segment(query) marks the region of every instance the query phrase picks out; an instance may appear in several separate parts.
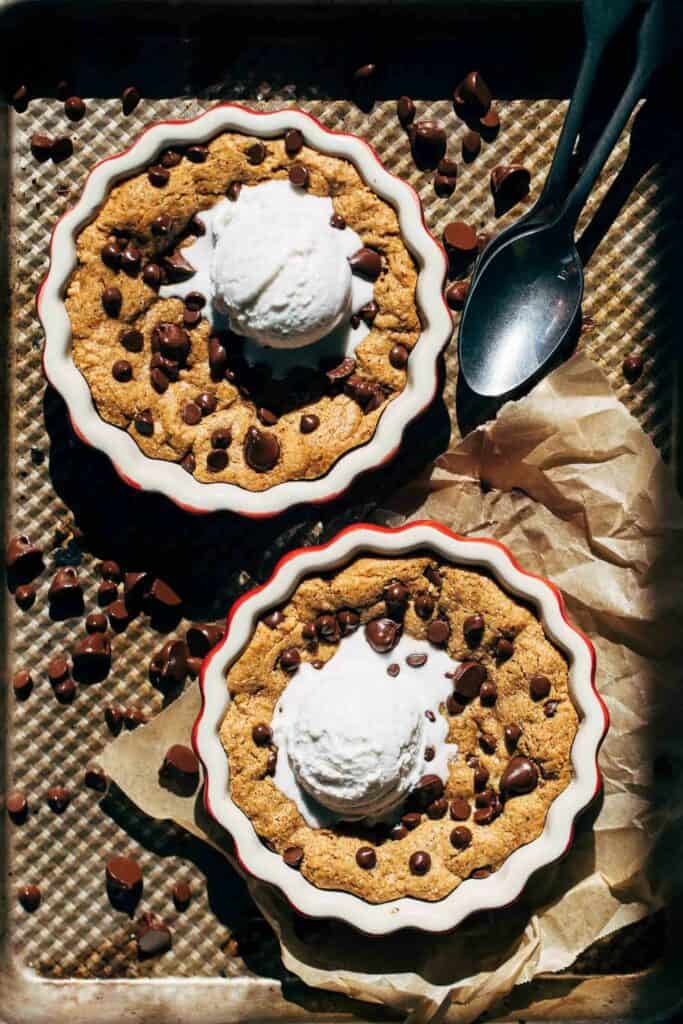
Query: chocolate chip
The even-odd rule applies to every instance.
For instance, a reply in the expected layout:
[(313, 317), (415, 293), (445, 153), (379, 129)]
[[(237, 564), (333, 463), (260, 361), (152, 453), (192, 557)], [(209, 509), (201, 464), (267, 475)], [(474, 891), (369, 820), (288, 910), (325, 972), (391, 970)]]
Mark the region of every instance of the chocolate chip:
[(388, 653), (396, 647), (400, 639), (402, 631), (402, 625), (389, 618), (380, 618), (369, 621), (365, 627), (365, 637), (370, 646), (378, 653)]
[(643, 369), (644, 363), (642, 356), (637, 354), (631, 354), (624, 359), (622, 365), (622, 371), (626, 380), (630, 383), (635, 383), (641, 375)]
[(382, 269), (382, 262), (380, 254), (376, 251), (367, 247), (363, 247), (348, 259), (353, 273), (371, 282), (376, 281), (380, 274)]
[(167, 641), (152, 657), (149, 667), (149, 675), (151, 683), (166, 692), (171, 692), (182, 687), (185, 682), (188, 672), (188, 645), (184, 642), (176, 639)]
[(274, 434), (263, 432), (252, 426), (247, 432), (244, 447), (244, 457), (248, 465), (257, 472), (265, 472), (271, 470), (278, 462), (280, 455), (280, 443)]
[(50, 617), (60, 620), (81, 614), (83, 610), (83, 590), (77, 574), (74, 568), (70, 566), (64, 566), (57, 571), (50, 584), (48, 591), (48, 599), (50, 606)]
[(417, 668), (424, 666), (428, 660), (428, 656), (425, 654), (419, 654), (411, 654), (406, 657), (406, 662), (410, 667)]
[(29, 100), (29, 92), (28, 87), (24, 84), (20, 84), (14, 91), (11, 96), (11, 102), (15, 112), (20, 113), (24, 112), (27, 109)]
[(24, 794), (19, 791), (14, 791), (7, 795), (5, 802), (5, 806), (10, 819), (16, 824), (23, 824), (26, 820), (28, 816), (28, 803)]
[(142, 279), (146, 285), (155, 290), (159, 288), (162, 282), (163, 274), (160, 266), (154, 263), (148, 263), (144, 268), (142, 274)]
[(537, 787), (539, 773), (537, 767), (529, 758), (522, 756), (514, 756), (508, 763), (500, 779), (500, 792), (505, 797), (510, 797), (527, 794)]
[(142, 895), (142, 872), (138, 863), (131, 857), (116, 856), (111, 858), (106, 865), (105, 871), (106, 889), (113, 905), (118, 909), (122, 908), (131, 909)]
[(330, 219), (330, 223), (333, 228), (340, 230), (344, 230), (346, 227), (346, 221), (344, 217), (337, 213), (334, 213)]
[(487, 670), (480, 662), (471, 661), (461, 663), (455, 671), (453, 679), (454, 692), (466, 700), (473, 700), (479, 693), (481, 687), (487, 676)]
[(403, 826), (399, 824), (394, 826), (390, 831), (389, 835), (392, 840), (397, 841), (405, 838), (408, 834), (408, 830)]
[(317, 430), (320, 425), (320, 421), (318, 416), (314, 414), (303, 414), (300, 420), (300, 432), (303, 434), (309, 434)]
[(207, 160), (209, 151), (208, 150), (208, 146), (201, 144), (195, 144), (188, 147), (185, 152), (185, 155), (189, 161), (196, 164), (203, 163)]
[(348, 609), (344, 609), (339, 612), (337, 616), (338, 621), (342, 635), (346, 636), (350, 635), (356, 631), (360, 624), (360, 617), (358, 613)]
[(556, 700), (550, 700), (543, 705), (545, 717), (549, 718), (554, 717), (557, 712), (560, 703)]
[(388, 675), (393, 678), (397, 677), (400, 673), (400, 666), (396, 663), (391, 663), (386, 670)]
[(356, 366), (356, 360), (352, 357), (347, 357), (334, 367), (326, 371), (326, 376), (331, 383), (347, 379), (354, 373)]
[(184, 423), (191, 426), (198, 424), (202, 418), (202, 413), (200, 407), (194, 402), (190, 401), (185, 404), (182, 409), (181, 416)]
[(232, 441), (232, 435), (229, 428), (219, 428), (212, 432), (210, 440), (211, 440), (211, 444), (214, 449), (225, 449), (229, 448)]
[(154, 423), (152, 413), (148, 408), (147, 410), (143, 410), (135, 415), (134, 424), (136, 430), (141, 436), (150, 437), (154, 434)]
[(304, 851), (302, 847), (294, 845), (286, 848), (282, 854), (285, 864), (291, 868), (298, 869), (303, 861)]
[(260, 747), (267, 746), (272, 742), (272, 729), (265, 723), (257, 723), (252, 729), (252, 738), (255, 744)]
[(133, 707), (124, 709), (123, 714), (123, 722), (126, 729), (132, 731), (142, 725), (146, 724), (147, 718), (141, 708)]
[(289, 156), (294, 156), (300, 152), (304, 144), (303, 136), (300, 130), (296, 129), (290, 129), (285, 133), (284, 140), (284, 144), (286, 152)]
[(420, 824), (422, 820), (422, 815), (418, 812), (408, 812), (401, 817), (401, 824), (409, 831), (416, 829)]
[(435, 619), (429, 623), (426, 633), (429, 642), (437, 646), (445, 646), (450, 636), (450, 625), (446, 620), (440, 619)]
[(266, 155), (266, 149), (263, 143), (259, 141), (252, 144), (246, 149), (246, 154), (248, 162), (253, 165), (261, 164), (264, 160)]
[(435, 722), (436, 720), (436, 716), (432, 710), (428, 709), (425, 712), (425, 717), (431, 722)]
[(446, 225), (443, 234), (443, 240), (447, 249), (456, 253), (468, 256), (474, 256), (478, 250), (477, 234), (469, 225), (462, 221), (453, 221)]
[(470, 112), (482, 117), (488, 110), (492, 100), (491, 91), (479, 72), (473, 70), (459, 83), (454, 92), (454, 101), (457, 113), (462, 106)]
[(444, 785), (440, 777), (434, 774), (429, 774), (422, 777), (418, 782), (413, 792), (413, 796), (420, 807), (424, 808), (435, 801), (441, 799), (444, 793)]
[(424, 761), (430, 762), (434, 759), (435, 755), (435, 750), (433, 746), (429, 746), (425, 748), (424, 755)]
[(545, 675), (539, 674), (534, 674), (529, 681), (530, 695), (534, 701), (540, 701), (547, 697), (551, 689), (551, 682)]
[(482, 137), (488, 141), (492, 141), (497, 136), (500, 126), (499, 115), (492, 105), (487, 112), (479, 119), (479, 130)]
[(54, 686), (66, 679), (69, 675), (70, 671), (68, 659), (62, 655), (57, 655), (48, 662), (47, 669), (47, 673), (50, 684)]
[(226, 192), (227, 198), (232, 201), (236, 201), (239, 196), (242, 187), (240, 182), (235, 181), (230, 184)]
[(48, 789), (47, 794), (47, 801), (48, 805), (53, 812), (57, 814), (64, 813), (70, 802), (70, 794), (65, 788), (58, 786), (53, 786)]
[(494, 198), (496, 215), (499, 216), (506, 212), (528, 194), (530, 185), (530, 173), (522, 164), (514, 163), (506, 165), (500, 165), (492, 170), (490, 180), (492, 193)]
[(446, 133), (441, 124), (433, 120), (424, 120), (416, 122), (411, 126), (409, 134), (411, 144), (413, 159), (420, 170), (434, 170), (446, 152)]
[(446, 815), (448, 808), (448, 803), (447, 798), (443, 797), (428, 805), (425, 811), (427, 817), (431, 820), (438, 820), (442, 818)]
[(84, 776), (85, 785), (89, 788), (97, 792), (106, 792), (108, 788), (109, 782), (108, 778), (102, 769), (97, 766), (89, 766), (86, 770)]
[(275, 629), (284, 621), (285, 617), (284, 613), (278, 609), (263, 618), (263, 622), (271, 629)]
[(397, 342), (391, 349), (389, 355), (390, 364), (397, 370), (404, 370), (407, 364), (409, 357), (409, 350), (403, 345)]
[(111, 318), (117, 318), (121, 312), (122, 300), (122, 293), (116, 286), (110, 286), (103, 290), (101, 297), (102, 306), (106, 314)]
[(132, 619), (132, 615), (126, 603), (122, 599), (118, 599), (109, 604), (107, 613), (111, 628), (117, 633), (122, 632), (129, 624)]
[(168, 184), (170, 177), (170, 171), (161, 165), (150, 166), (147, 172), (150, 183), (156, 187), (163, 187)]
[(20, 583), (30, 582), (41, 573), (44, 567), (41, 549), (32, 543), (26, 535), (17, 535), (10, 540), (6, 550), (6, 564), (11, 573), (13, 579)]
[(73, 144), (71, 139), (66, 136), (62, 136), (55, 139), (52, 144), (50, 155), (54, 163), (60, 163), (69, 158), (73, 153)]
[(182, 152), (177, 149), (167, 149), (162, 152), (159, 159), (160, 164), (165, 168), (170, 169), (180, 164), (182, 160), (183, 156)]
[(70, 677), (61, 682), (54, 687), (54, 694), (60, 704), (69, 704), (73, 702), (77, 693), (77, 688), (75, 683)]
[(213, 335), (209, 340), (209, 365), (212, 380), (217, 381), (222, 380), (228, 365), (228, 359), (226, 350), (220, 339)]
[(30, 584), (21, 584), (16, 587), (14, 595), (18, 607), (23, 610), (27, 610), (34, 604), (36, 593), (34, 585)]
[(180, 465), (183, 470), (191, 474), (193, 473), (196, 467), (196, 462), (194, 456), (192, 452), (188, 452), (180, 461)]
[(28, 912), (34, 912), (40, 906), (41, 898), (41, 893), (39, 887), (35, 885), (24, 885), (17, 891), (18, 899), (22, 907)]
[(170, 929), (162, 923), (156, 921), (143, 929), (137, 938), (137, 954), (140, 960), (146, 960), (163, 954), (172, 948), (172, 935)]
[[(172, 253), (162, 257), (161, 262), (163, 268), (170, 283), (180, 283), (189, 280), (196, 272), (195, 268), (187, 261), (180, 251), (175, 251)], [(178, 326), (176, 325), (163, 325), (166, 326)]]
[(106, 724), (112, 734), (117, 735), (121, 730), (123, 724), (124, 712), (122, 708), (111, 705), (107, 707), (106, 706), (104, 715)]
[(74, 678), (79, 682), (98, 682), (103, 680), (108, 674), (111, 667), (111, 645), (107, 636), (101, 632), (87, 634), (76, 642), (72, 652), (73, 670)]
[(223, 637), (223, 627), (210, 624), (197, 624), (188, 628), (186, 635), (186, 641), (191, 655), (197, 657), (203, 658)]
[(186, 910), (189, 906), (191, 901), (192, 893), (190, 885), (187, 882), (181, 881), (174, 884), (172, 892), (172, 898), (176, 909), (180, 912)]
[(457, 826), (450, 832), (450, 841), (453, 847), (458, 850), (462, 850), (466, 848), (470, 845), (472, 838), (471, 830), (465, 826)]
[(298, 668), (301, 662), (301, 655), (299, 651), (296, 647), (291, 647), (286, 649), (281, 653), (279, 661), (280, 667), (287, 673), (294, 673)]
[(14, 693), (18, 700), (25, 700), (31, 693), (33, 686), (33, 681), (30, 674), (26, 669), (21, 669), (14, 675), (12, 683)]
[(365, 870), (372, 870), (376, 865), (377, 859), (375, 850), (371, 847), (365, 846), (367, 847), (360, 847), (356, 852), (355, 859), (359, 867)]
[(473, 130), (468, 130), (464, 135), (462, 141), (462, 153), (464, 161), (470, 163), (479, 155), (481, 148), (481, 137), (479, 133)]
[(454, 192), (456, 187), (457, 181), (456, 177), (452, 176), (447, 176), (437, 173), (434, 178), (434, 187), (436, 195), (442, 198), (450, 197)]
[(123, 115), (130, 115), (140, 102), (141, 96), (140, 91), (134, 86), (128, 86), (123, 91), (121, 96)]
[(415, 114), (415, 105), (412, 99), (407, 96), (401, 96), (397, 102), (397, 116), (401, 125), (405, 128), (414, 121)]
[(31, 151), (36, 160), (42, 163), (46, 161), (50, 158), (52, 150), (53, 142), (52, 138), (42, 133), (34, 133), (31, 138)]
[(199, 762), (191, 747), (180, 744), (174, 744), (166, 751), (159, 772), (160, 783), (177, 795), (182, 796), (190, 796), (195, 790), (199, 781)]
[(272, 411), (264, 407), (257, 408), (257, 416), (262, 424), (269, 426), (274, 426), (279, 421), (279, 417)]
[(431, 858), (428, 852), (420, 851), (416, 851), (411, 856), (409, 860), (409, 869), (413, 875), (422, 876), (426, 874), (430, 870), (431, 864)]

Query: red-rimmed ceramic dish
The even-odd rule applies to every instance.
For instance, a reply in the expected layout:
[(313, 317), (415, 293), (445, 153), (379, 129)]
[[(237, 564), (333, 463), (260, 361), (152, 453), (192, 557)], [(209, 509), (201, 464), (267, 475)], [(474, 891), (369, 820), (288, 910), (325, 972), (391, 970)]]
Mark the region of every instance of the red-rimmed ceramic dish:
[[(101, 162), (90, 173), (78, 203), (59, 220), (52, 236), (49, 270), (38, 295), (37, 310), (45, 332), (44, 369), (48, 380), (66, 401), (72, 425), (81, 439), (106, 454), (123, 480), (136, 488), (162, 493), (186, 510), (199, 513), (226, 510), (251, 517), (272, 517), (297, 504), (326, 502), (342, 494), (360, 473), (384, 464), (398, 451), (405, 427), (429, 405), (437, 388), (437, 359), (452, 334), (452, 320), (442, 295), (447, 260), (443, 249), (426, 228), (420, 200), (412, 187), (386, 170), (372, 147), (360, 137), (330, 131), (312, 116), (294, 109), (258, 113), (233, 104), (222, 104), (193, 120), (160, 122), (147, 129), (129, 149)], [(290, 128), (299, 128), (307, 145), (323, 153), (351, 161), (367, 185), (396, 210), (402, 236), (418, 267), (416, 300), (422, 327), (408, 371), (406, 386), (380, 417), (374, 435), (367, 443), (344, 454), (327, 473), (318, 479), (282, 482), (265, 491), (252, 492), (231, 483), (200, 483), (175, 463), (148, 458), (126, 432), (98, 416), (87, 382), (73, 362), (71, 325), (62, 298), (76, 263), (76, 239), (80, 230), (93, 219), (113, 184), (146, 168), (163, 149), (176, 145), (204, 142), (227, 130), (265, 138), (281, 137)]]
[[(231, 610), (224, 639), (205, 662), (201, 675), (202, 707), (193, 731), (194, 746), (205, 770), (204, 798), (207, 811), (232, 835), (239, 860), (247, 872), (278, 887), (297, 910), (309, 916), (338, 918), (366, 933), (380, 936), (408, 926), (431, 932), (449, 931), (475, 911), (500, 908), (516, 900), (534, 871), (559, 859), (571, 844), (576, 816), (592, 801), (601, 786), (597, 755), (608, 726), (608, 713), (595, 687), (595, 655), (591, 642), (569, 621), (561, 594), (552, 583), (524, 571), (501, 543), (487, 538), (461, 538), (434, 522), (416, 522), (393, 530), (362, 524), (346, 529), (325, 545), (299, 549), (282, 558), (268, 582), (241, 598)], [(580, 720), (571, 753), (573, 775), (568, 787), (551, 803), (541, 836), (514, 851), (494, 874), (482, 879), (469, 879), (438, 903), (403, 897), (383, 904), (371, 904), (349, 893), (318, 889), (262, 843), (247, 816), (230, 799), (229, 764), (218, 734), (230, 700), (225, 674), (247, 645), (259, 619), (288, 599), (304, 576), (336, 569), (363, 553), (393, 557), (418, 550), (431, 550), (454, 565), (483, 567), (491, 571), (506, 591), (534, 604), (548, 636), (565, 654), (569, 665), (569, 691)]]

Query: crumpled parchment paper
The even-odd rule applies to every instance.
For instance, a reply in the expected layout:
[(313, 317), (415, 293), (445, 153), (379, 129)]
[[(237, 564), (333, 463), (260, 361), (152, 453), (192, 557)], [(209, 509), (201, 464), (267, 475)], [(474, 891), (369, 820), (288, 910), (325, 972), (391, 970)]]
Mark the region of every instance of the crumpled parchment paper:
[[(249, 879), (251, 894), (280, 937), (284, 965), (309, 984), (402, 1009), (411, 1022), (472, 1021), (518, 985), (541, 973), (565, 970), (587, 946), (652, 912), (671, 896), (672, 872), (665, 870), (681, 847), (683, 792), (672, 783), (671, 765), (681, 756), (683, 702), (679, 700), (683, 646), (683, 505), (674, 490), (671, 476), (648, 437), (612, 393), (602, 372), (580, 353), (550, 375), (522, 400), (503, 406), (496, 420), (478, 428), (438, 459), (429, 472), (393, 497), (386, 507), (389, 519), (431, 518), (463, 534), (495, 537), (509, 546), (523, 567), (552, 579), (563, 592), (571, 618), (594, 640), (598, 659), (597, 683), (611, 714), (611, 728), (600, 755), (605, 787), (601, 798), (583, 818), (568, 857), (536, 875), (513, 908), (474, 916), (448, 937), (406, 932), (380, 939), (366, 938), (338, 922), (298, 922), (278, 891)], [(226, 852), (230, 840), (204, 814), (200, 799), (175, 797), (158, 785), (158, 766), (170, 743), (187, 742), (200, 703), (196, 683), (146, 727), (113, 740), (101, 760), (104, 770), (139, 808), (155, 818), (169, 818)]]

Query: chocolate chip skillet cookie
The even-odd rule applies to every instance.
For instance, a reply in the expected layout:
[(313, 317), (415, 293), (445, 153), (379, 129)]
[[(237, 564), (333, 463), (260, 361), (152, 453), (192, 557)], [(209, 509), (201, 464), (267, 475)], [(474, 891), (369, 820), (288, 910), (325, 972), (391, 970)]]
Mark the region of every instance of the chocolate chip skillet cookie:
[(293, 128), (282, 137), (265, 141), (228, 131), (206, 144), (166, 149), (152, 166), (115, 186), (77, 242), (77, 265), (70, 279), (65, 302), (72, 326), (74, 359), (89, 386), (101, 417), (129, 433), (148, 457), (178, 462), (201, 482), (232, 482), (255, 492), (285, 481), (316, 478), (326, 473), (341, 455), (371, 438), (384, 409), (405, 387), (408, 359), (421, 329), (415, 300), (416, 268), (401, 236), (395, 210), (368, 188), (350, 162), (304, 147), (301, 132)]
[(437, 557), (360, 558), (338, 572), (302, 581), (287, 604), (264, 618), (226, 677), (232, 699), (220, 733), (229, 762), (231, 795), (266, 844), (316, 886), (350, 892), (374, 904), (406, 896), (439, 901), (465, 880), (494, 873), (514, 850), (540, 835), (550, 803), (567, 787), (572, 775), (570, 752), (579, 721), (568, 691), (568, 666), (531, 611), (507, 595), (485, 572), (455, 568)]

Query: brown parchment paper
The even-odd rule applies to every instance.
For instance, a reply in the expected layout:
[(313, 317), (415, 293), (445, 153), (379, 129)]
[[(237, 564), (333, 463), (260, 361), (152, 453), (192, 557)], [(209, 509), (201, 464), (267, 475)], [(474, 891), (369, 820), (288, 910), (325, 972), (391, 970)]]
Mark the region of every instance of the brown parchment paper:
[[(680, 849), (683, 793), (674, 783), (673, 765), (681, 755), (681, 659), (683, 640), (682, 562), (683, 506), (653, 444), (611, 390), (603, 373), (580, 353), (544, 380), (526, 399), (503, 406), (496, 420), (479, 428), (439, 458), (430, 471), (393, 497), (385, 511), (388, 522), (431, 517), (463, 534), (493, 536), (508, 545), (524, 568), (551, 578), (562, 590), (572, 619), (591, 636), (598, 654), (598, 687), (610, 710), (611, 728), (601, 754), (605, 792), (580, 822), (573, 848), (563, 861), (536, 874), (514, 907), (473, 917), (448, 937), (405, 932), (379, 940), (367, 938), (336, 922), (298, 922), (278, 892), (249, 879), (251, 894), (278, 934), (285, 966), (309, 984), (402, 1009), (410, 1022), (472, 1021), (517, 986), (544, 972), (563, 971), (586, 947), (652, 912), (673, 894), (670, 867)], [(178, 798), (158, 786), (158, 768), (165, 750), (172, 742), (187, 742), (200, 703), (196, 684), (148, 725), (111, 742), (101, 761), (112, 780), (149, 816), (170, 819), (229, 853), (229, 839), (204, 815), (199, 798)]]

